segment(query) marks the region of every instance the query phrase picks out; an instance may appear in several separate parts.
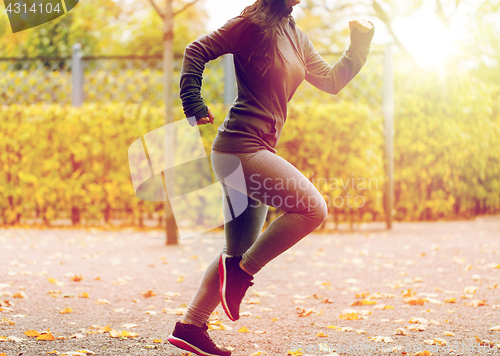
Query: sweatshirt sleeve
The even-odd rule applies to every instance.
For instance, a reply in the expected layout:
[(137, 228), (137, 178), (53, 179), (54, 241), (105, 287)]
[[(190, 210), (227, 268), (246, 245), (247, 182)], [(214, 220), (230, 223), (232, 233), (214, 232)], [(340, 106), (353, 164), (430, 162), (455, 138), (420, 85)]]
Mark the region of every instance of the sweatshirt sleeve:
[(331, 94), (337, 94), (357, 75), (366, 62), (370, 49), (370, 44), (374, 34), (374, 26), (368, 33), (362, 33), (357, 29), (353, 29), (350, 34), (350, 45), (348, 49), (338, 61), (333, 65), (328, 64), (319, 54), (315, 49), (312, 43), (305, 33), (305, 48), (306, 70), (305, 80), (319, 89)]
[(186, 117), (195, 116), (197, 120), (208, 115), (208, 110), (201, 95), (202, 76), (206, 63), (228, 53), (237, 54), (241, 53), (248, 48), (248, 40), (252, 37), (249, 32), (249, 25), (242, 16), (237, 16), (227, 21), (224, 25), (209, 34), (202, 37), (192, 42), (185, 48), (180, 77), (180, 98), (182, 102), (183, 110)]

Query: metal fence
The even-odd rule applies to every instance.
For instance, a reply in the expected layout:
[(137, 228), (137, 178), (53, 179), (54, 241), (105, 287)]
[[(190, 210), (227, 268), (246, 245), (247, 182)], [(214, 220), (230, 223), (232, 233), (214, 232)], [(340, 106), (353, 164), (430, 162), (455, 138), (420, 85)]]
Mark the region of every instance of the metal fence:
[[(0, 101), (2, 105), (10, 105), (14, 104), (29, 105), (42, 103), (80, 106), (84, 102), (96, 102), (107, 103), (120, 102), (162, 105), (164, 100), (163, 81), (163, 62), (161, 56), (108, 56), (104, 57), (82, 56), (80, 44), (74, 44), (72, 58), (0, 58)], [(355, 102), (362, 102), (379, 109), (385, 118), (386, 160), (387, 184), (385, 198), (387, 217), (387, 226), (391, 227), (393, 199), (393, 160), (392, 156), (393, 126), (393, 82), (392, 45), (387, 45), (384, 51), (372, 51), (364, 69), (337, 95), (330, 97), (334, 101), (349, 100)], [(203, 96), (207, 102), (219, 101), (223, 98), (226, 105), (230, 106), (236, 96), (236, 83), (232, 55), (228, 54), (206, 64), (207, 71), (204, 75), (203, 90), (208, 94)], [(328, 63), (333, 64), (341, 57), (343, 53), (319, 53)], [(182, 56), (178, 55), (174, 57), (174, 71), (179, 74), (182, 63)], [(307, 95), (300, 90), (294, 95), (294, 100), (301, 100), (300, 95)], [(181, 101), (176, 97), (177, 104)]]
[[(0, 81), (0, 96), (2, 104), (7, 105), (18, 104), (27, 105), (43, 103), (52, 104), (71, 104), (77, 102), (120, 102), (160, 104), (163, 102), (163, 72), (161, 56), (82, 56), (80, 44), (74, 44), (72, 57), (0, 58), (0, 70), (2, 74)], [(366, 101), (371, 105), (380, 107), (382, 102), (383, 74), (384, 70), (381, 52), (373, 52), (365, 66), (371, 70), (362, 70), (352, 82), (336, 96), (332, 96), (332, 100)], [(225, 104), (230, 105), (236, 96), (236, 84), (231, 53), (206, 64), (203, 88), (210, 86), (209, 96), (214, 96), (213, 100), (220, 100), (223, 96)], [(334, 63), (341, 57), (342, 53), (319, 53), (329, 63)], [(174, 62), (174, 71), (179, 74), (182, 63), (182, 56), (176, 55)], [(216, 83), (218, 87), (215, 91), (212, 84)]]

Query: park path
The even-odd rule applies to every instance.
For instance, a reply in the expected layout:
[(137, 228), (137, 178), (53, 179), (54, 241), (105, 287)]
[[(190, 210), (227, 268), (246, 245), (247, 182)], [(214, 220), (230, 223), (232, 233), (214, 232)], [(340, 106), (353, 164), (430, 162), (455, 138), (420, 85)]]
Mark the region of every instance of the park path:
[[(217, 343), (233, 348), (233, 355), (381, 355), (374, 347), (406, 348), (407, 355), (415, 355), (421, 348), (433, 355), (500, 355), (500, 216), (488, 216), (469, 221), (412, 223), (395, 223), (392, 231), (376, 230), (368, 225), (358, 232), (318, 233), (312, 234), (270, 263), (255, 278), (255, 285), (249, 289), (242, 305), (242, 317), (236, 323), (229, 320), (220, 305), (212, 316), (210, 333)], [(58, 229), (0, 229), (0, 355), (76, 355), (83, 350), (104, 356), (183, 355), (165, 340), (189, 303), (206, 266), (223, 247), (223, 233), (208, 233), (182, 240), (178, 246), (165, 246), (161, 231), (137, 232), (131, 230), (113, 231)], [(402, 351), (385, 354), (403, 355)], [(428, 345), (432, 342), (446, 346)]]

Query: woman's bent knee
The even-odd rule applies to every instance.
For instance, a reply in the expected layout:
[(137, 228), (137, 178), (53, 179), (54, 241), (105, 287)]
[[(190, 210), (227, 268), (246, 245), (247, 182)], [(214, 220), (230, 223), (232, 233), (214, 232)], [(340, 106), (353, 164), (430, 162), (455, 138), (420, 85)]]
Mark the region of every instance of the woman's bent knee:
[(313, 223), (317, 226), (321, 225), (326, 219), (328, 214), (327, 204), (320, 194), (319, 196), (314, 196), (314, 199), (311, 199), (311, 203), (307, 206), (306, 212), (307, 218), (311, 220), (311, 223)]

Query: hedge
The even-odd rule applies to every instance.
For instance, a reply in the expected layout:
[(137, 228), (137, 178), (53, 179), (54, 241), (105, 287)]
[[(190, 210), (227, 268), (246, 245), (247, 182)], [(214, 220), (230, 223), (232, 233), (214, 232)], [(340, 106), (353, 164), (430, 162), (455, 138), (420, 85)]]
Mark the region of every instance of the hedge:
[[(15, 224), (34, 217), (41, 218), (47, 225), (59, 218), (70, 218), (75, 225), (85, 221), (106, 221), (117, 216), (133, 221), (156, 212), (162, 215), (163, 203), (142, 201), (135, 196), (130, 176), (128, 161), (128, 148), (137, 138), (163, 125), (164, 108), (159, 105), (115, 104), (85, 104), (79, 108), (58, 105), (2, 106), (0, 117), (0, 195), (0, 224)], [(395, 158), (395, 208), (397, 220), (423, 220), (466, 217), (500, 212), (500, 132), (499, 87), (482, 83), (466, 76), (452, 76), (444, 78), (397, 77), (394, 154)], [(328, 100), (326, 96), (317, 95), (306, 101), (302, 92), (302, 99), (290, 101), (288, 116), (278, 147), (278, 153), (302, 171), (324, 195), (332, 215), (338, 220), (347, 216), (362, 222), (384, 219), (383, 198), (384, 177), (383, 156), (383, 120), (380, 109), (362, 103)], [(213, 102), (211, 108), (216, 118), (215, 124), (200, 127), (207, 154), (218, 126), (225, 118), (227, 107)], [(200, 202), (200, 215), (208, 216)], [(180, 119), (182, 111), (178, 106), (175, 111)]]

